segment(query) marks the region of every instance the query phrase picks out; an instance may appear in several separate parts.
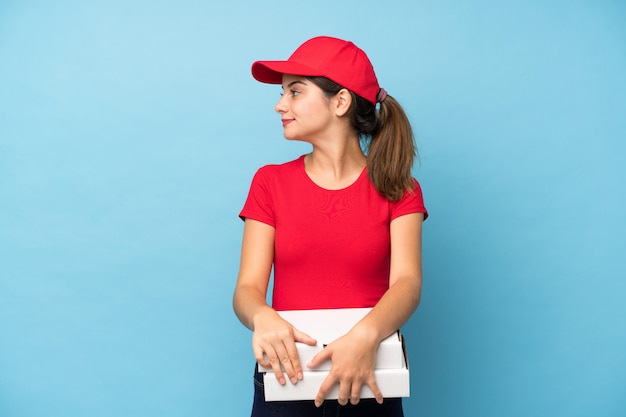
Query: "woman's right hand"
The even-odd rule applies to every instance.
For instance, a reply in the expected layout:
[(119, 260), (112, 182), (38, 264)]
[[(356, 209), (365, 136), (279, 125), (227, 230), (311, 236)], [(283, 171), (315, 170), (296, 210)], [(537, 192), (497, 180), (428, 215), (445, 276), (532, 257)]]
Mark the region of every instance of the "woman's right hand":
[(257, 314), (254, 320), (254, 328), (252, 342), (254, 355), (258, 363), (265, 367), (271, 367), (277, 379), (281, 385), (286, 383), (284, 372), (294, 385), (303, 378), (302, 367), (296, 347), (296, 341), (313, 346), (318, 342), (308, 335), (298, 330), (280, 316), (275, 310), (269, 308)]

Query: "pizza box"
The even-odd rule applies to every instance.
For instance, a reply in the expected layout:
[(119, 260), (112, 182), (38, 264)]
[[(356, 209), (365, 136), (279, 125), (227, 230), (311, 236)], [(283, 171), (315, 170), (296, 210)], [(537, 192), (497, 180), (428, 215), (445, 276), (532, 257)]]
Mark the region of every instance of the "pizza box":
[[(319, 352), (328, 344), (345, 334), (372, 309), (369, 308), (306, 310), (278, 311), (280, 315), (297, 329), (306, 333), (318, 341), (317, 346), (311, 346), (300, 343), (296, 343), (301, 362), (303, 367)], [(382, 341), (378, 349), (375, 370), (376, 381), (384, 397), (388, 398), (399, 397), (408, 397), (410, 393), (409, 369), (403, 338), (399, 331), (394, 333)], [(259, 372), (263, 373), (266, 401), (311, 400), (315, 398), (320, 386), (328, 374), (331, 365), (330, 361), (326, 361), (317, 368), (303, 370), (303, 379), (294, 384), (288, 381), (284, 386), (279, 383), (274, 374), (272, 369), (258, 365)], [(373, 394), (368, 386), (363, 386), (360, 398), (374, 398)], [(327, 399), (337, 399), (339, 386), (335, 385), (327, 395)]]

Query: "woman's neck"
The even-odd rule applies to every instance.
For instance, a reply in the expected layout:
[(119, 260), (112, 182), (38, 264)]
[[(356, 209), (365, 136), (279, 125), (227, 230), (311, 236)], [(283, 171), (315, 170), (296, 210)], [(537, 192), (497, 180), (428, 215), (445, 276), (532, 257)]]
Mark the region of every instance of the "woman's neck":
[(361, 174), (366, 164), (366, 158), (359, 144), (358, 138), (352, 138), (352, 140), (338, 141), (333, 142), (332, 146), (313, 146), (313, 151), (305, 157), (304, 163), (306, 172), (313, 181), (324, 188), (329, 189), (341, 189), (353, 183)]

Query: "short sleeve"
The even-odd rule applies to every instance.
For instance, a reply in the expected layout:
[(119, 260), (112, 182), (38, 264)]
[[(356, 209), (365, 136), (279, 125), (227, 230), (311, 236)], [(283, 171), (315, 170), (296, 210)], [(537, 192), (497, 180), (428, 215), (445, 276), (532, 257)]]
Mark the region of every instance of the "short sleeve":
[(425, 207), (421, 187), (419, 183), (414, 179), (415, 183), (412, 192), (407, 191), (401, 200), (392, 204), (391, 213), (391, 220), (407, 214), (418, 213), (424, 213), (424, 220), (428, 217), (428, 213)]
[(253, 178), (248, 195), (243, 208), (239, 215), (240, 219), (244, 220), (248, 218), (262, 222), (274, 227), (276, 227), (274, 207), (271, 196), (271, 184), (270, 179), (267, 174), (267, 169), (261, 168), (256, 173)]

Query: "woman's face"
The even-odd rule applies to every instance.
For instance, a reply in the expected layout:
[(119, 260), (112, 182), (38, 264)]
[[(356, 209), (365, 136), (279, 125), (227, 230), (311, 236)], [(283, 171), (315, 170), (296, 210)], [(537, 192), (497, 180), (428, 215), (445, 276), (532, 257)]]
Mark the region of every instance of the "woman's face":
[(321, 135), (327, 135), (330, 130), (333, 113), (331, 111), (331, 101), (319, 87), (306, 78), (292, 75), (284, 74), (282, 83), (283, 93), (274, 109), (281, 115), (285, 138), (292, 140), (313, 141)]

